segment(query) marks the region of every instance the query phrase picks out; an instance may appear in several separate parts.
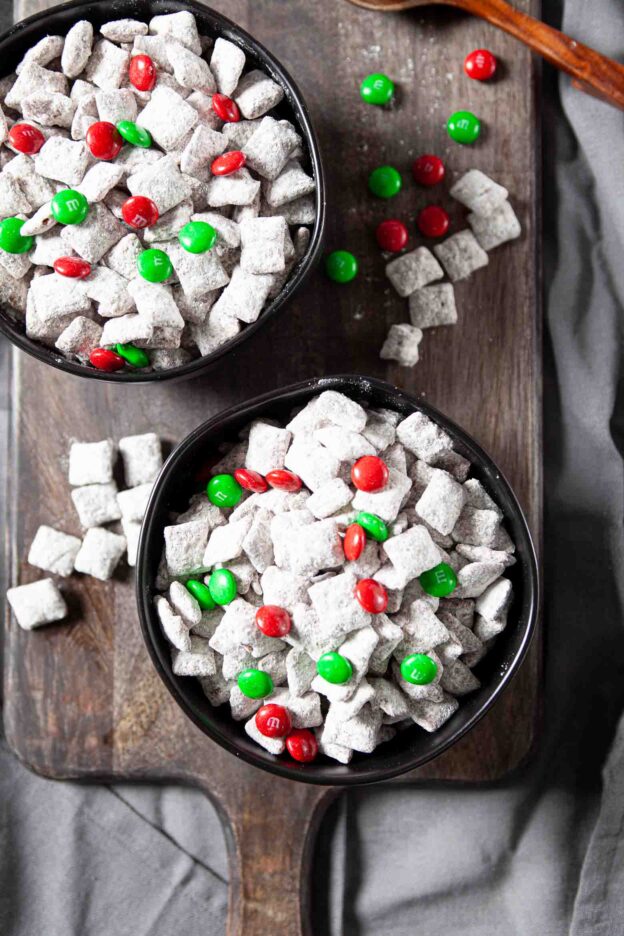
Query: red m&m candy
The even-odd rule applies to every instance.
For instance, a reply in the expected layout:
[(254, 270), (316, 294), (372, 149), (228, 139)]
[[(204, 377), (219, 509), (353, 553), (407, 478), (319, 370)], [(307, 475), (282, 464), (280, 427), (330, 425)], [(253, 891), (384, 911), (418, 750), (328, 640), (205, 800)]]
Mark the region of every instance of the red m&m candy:
[(307, 729), (299, 729), (291, 732), (286, 739), (286, 748), (293, 759), (299, 762), (306, 763), (313, 761), (317, 755), (318, 751), (318, 743), (313, 733)]
[(86, 143), (91, 153), (95, 158), (103, 160), (112, 160), (118, 155), (123, 145), (123, 138), (113, 123), (105, 121), (98, 121), (90, 126), (86, 135)]
[(280, 738), (284, 737), (290, 733), (292, 729), (292, 722), (287, 709), (282, 706), (273, 703), (269, 703), (261, 707), (256, 714), (255, 719), (257, 728), (260, 733), (266, 737), (273, 738)]
[(278, 469), (270, 472), (266, 475), (266, 480), (271, 487), (290, 492), (295, 492), (301, 489), (302, 485), (302, 480), (294, 473), (284, 469)]
[(442, 237), (447, 231), (449, 227), (449, 217), (446, 211), (440, 207), (435, 205), (429, 205), (421, 210), (417, 217), (417, 225), (421, 233), (427, 237)]
[(432, 186), (442, 181), (445, 175), (445, 168), (441, 159), (435, 155), (425, 154), (415, 160), (412, 167), (413, 174), (415, 181), (421, 185), (428, 186)]
[(238, 106), (235, 101), (223, 94), (215, 93), (212, 97), (212, 103), (213, 109), (219, 118), (225, 122), (238, 122), (241, 116)]
[(211, 173), (217, 176), (221, 176), (230, 174), (240, 169), (245, 165), (246, 157), (242, 151), (230, 151), (216, 158), (211, 165)]
[(385, 587), (380, 583), (373, 579), (363, 579), (358, 582), (356, 586), (356, 597), (362, 608), (369, 613), (377, 614), (385, 611), (388, 603), (388, 596)]
[(142, 229), (153, 225), (158, 221), (159, 213), (157, 206), (149, 197), (139, 195), (128, 198), (122, 206), (122, 216), (124, 221), (130, 226), (136, 229)]
[(406, 246), (408, 239), (408, 230), (405, 224), (401, 221), (392, 219), (381, 222), (376, 229), (376, 237), (378, 245), (382, 250), (392, 252), (398, 252)]
[(128, 74), (130, 82), (137, 90), (144, 91), (150, 91), (154, 88), (157, 77), (157, 70), (153, 60), (147, 55), (142, 54), (131, 57)]
[(347, 528), (343, 542), (343, 547), (345, 558), (349, 561), (355, 561), (361, 556), (366, 544), (366, 531), (358, 524), (354, 523)]
[(91, 272), (91, 264), (87, 261), (77, 257), (67, 257), (61, 257), (54, 261), (53, 267), (56, 273), (62, 276), (81, 279), (87, 277)]
[(496, 57), (487, 49), (478, 49), (471, 52), (466, 58), (464, 62), (464, 71), (470, 78), (481, 81), (487, 80), (493, 77), (496, 71), (497, 65)]
[(96, 348), (91, 353), (89, 359), (91, 364), (98, 369), (107, 372), (113, 372), (119, 370), (125, 366), (126, 362), (121, 356), (110, 350), (102, 348)]
[(282, 607), (275, 605), (264, 605), (257, 610), (255, 618), (259, 629), (266, 637), (281, 638), (290, 633), (291, 625), (291, 621), (289, 613)]
[(233, 473), (234, 477), (243, 489), (256, 493), (263, 493), (268, 490), (268, 484), (264, 478), (260, 473), (247, 469), (236, 469)]
[(354, 463), (351, 472), (351, 478), (355, 487), (359, 490), (367, 492), (374, 492), (383, 489), (387, 483), (389, 475), (388, 469), (385, 463), (377, 456), (363, 456)]
[(45, 142), (45, 138), (42, 132), (37, 128), (27, 123), (15, 123), (9, 132), (8, 137), (8, 143), (18, 152), (29, 155), (34, 155), (39, 151)]

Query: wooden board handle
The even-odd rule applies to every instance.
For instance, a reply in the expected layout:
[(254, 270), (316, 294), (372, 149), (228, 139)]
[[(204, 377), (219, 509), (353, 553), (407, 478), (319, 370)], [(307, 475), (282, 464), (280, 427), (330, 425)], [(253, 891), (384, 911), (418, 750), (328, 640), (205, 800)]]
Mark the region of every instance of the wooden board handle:
[(517, 10), (504, 0), (444, 0), (452, 5), (457, 6), (485, 19), (521, 41), (556, 67), (573, 77), (575, 85), (624, 110), (624, 66), (521, 11)]
[(284, 781), (257, 772), (257, 784), (244, 786), (236, 792), (236, 809), (226, 799), (225, 819), (230, 865), (230, 879), (227, 936), (312, 936), (309, 918), (309, 892), (312, 849), (320, 818), (334, 794), (333, 790)]

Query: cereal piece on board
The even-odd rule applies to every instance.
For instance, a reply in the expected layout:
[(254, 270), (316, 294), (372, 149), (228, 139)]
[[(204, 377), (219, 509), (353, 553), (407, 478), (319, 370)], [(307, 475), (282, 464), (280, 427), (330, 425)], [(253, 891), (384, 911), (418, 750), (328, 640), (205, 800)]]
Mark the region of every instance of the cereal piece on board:
[(473, 169), (466, 172), (451, 188), (450, 195), (474, 213), (480, 215), (489, 215), (499, 207), (508, 197), (507, 189), (495, 182), (480, 170)]
[(84, 141), (72, 141), (60, 136), (53, 136), (46, 141), (39, 152), (35, 157), (35, 168), (37, 173), (46, 178), (63, 183), (69, 186), (76, 186), (82, 181), (89, 164), (89, 154)]
[(296, 436), (287, 453), (284, 464), (286, 468), (292, 471), (300, 477), (308, 488), (313, 492), (329, 481), (339, 476), (341, 463), (330, 451), (310, 437), (301, 434)]
[(67, 614), (67, 606), (57, 586), (52, 579), (43, 579), (32, 583), (8, 589), (7, 594), (7, 599), (12, 609), (18, 624), (23, 629), (28, 630), (63, 619)]
[(246, 157), (246, 164), (254, 171), (268, 180), (273, 180), (278, 177), (286, 165), (293, 151), (300, 144), (301, 139), (292, 126), (286, 121), (279, 121), (267, 115), (261, 121), (259, 125), (243, 147), (243, 151)]
[(264, 193), (267, 204), (272, 208), (277, 208), (311, 193), (315, 190), (316, 186), (314, 179), (306, 174), (297, 160), (291, 159), (275, 179), (267, 183)]
[(274, 426), (260, 420), (256, 420), (251, 427), (245, 463), (245, 467), (264, 475), (273, 470), (284, 468), (284, 460), (293, 435), (286, 429)]
[(236, 44), (218, 36), (215, 42), (210, 61), (210, 68), (216, 80), (218, 91), (222, 94), (229, 96), (235, 91), (244, 68), (246, 59), (245, 53)]
[(216, 91), (216, 83), (208, 64), (200, 55), (196, 55), (176, 40), (168, 40), (166, 49), (169, 61), (172, 68), (174, 77), (181, 87), (192, 91), (199, 90), (208, 94)]
[(122, 517), (121, 523), (123, 534), (126, 539), (126, 561), (130, 567), (135, 567), (136, 563), (141, 527), (141, 522), (127, 520)]
[(150, 100), (144, 109), (138, 114), (137, 124), (150, 132), (155, 142), (166, 151), (172, 150), (179, 146), (200, 120), (198, 112), (177, 93), (169, 88), (160, 85), (152, 92)]
[(345, 508), (350, 504), (353, 497), (353, 493), (347, 484), (339, 477), (326, 482), (308, 499), (306, 506), (317, 519), (325, 519)]
[(79, 538), (64, 533), (46, 525), (42, 525), (38, 529), (30, 548), (27, 561), (31, 565), (61, 576), (69, 576), (73, 570), (75, 558), (80, 548), (82, 542)]
[(388, 523), (394, 521), (398, 515), (402, 505), (412, 486), (412, 481), (408, 476), (390, 467), (388, 480), (383, 490), (372, 492), (357, 490), (353, 502), (354, 510), (363, 511), (374, 513)]
[(122, 514), (122, 518), (131, 521), (139, 522), (143, 520), (151, 492), (153, 488), (153, 483), (150, 482), (119, 492), (117, 496), (118, 503)]
[(423, 413), (417, 411), (401, 421), (397, 427), (397, 438), (406, 448), (420, 459), (428, 463), (442, 453), (452, 449), (452, 441), (449, 435)]
[(455, 542), (471, 545), (492, 547), (500, 525), (500, 517), (498, 512), (490, 509), (479, 509), (466, 504), (451, 534)]
[(19, 214), (28, 214), (34, 209), (16, 179), (9, 175), (7, 177), (4, 173), (0, 175), (0, 218), (12, 217)]
[(443, 693), (442, 700), (436, 701), (423, 699), (418, 701), (413, 701), (410, 706), (410, 715), (414, 722), (420, 727), (429, 732), (433, 732), (439, 729), (455, 712), (459, 706), (458, 700), (451, 695)]
[(466, 495), (462, 485), (457, 482), (444, 471), (439, 470), (434, 472), (425, 490), (415, 505), (416, 513), (437, 531), (445, 535), (450, 534), (459, 518), (465, 503)]
[(85, 69), (85, 78), (103, 90), (114, 90), (120, 88), (126, 79), (128, 66), (130, 59), (130, 53), (120, 48), (104, 38), (96, 43)]
[(171, 583), (169, 590), (169, 601), (174, 610), (183, 618), (189, 628), (199, 624), (202, 618), (202, 613), (198, 602), (182, 583), (176, 581)]
[(169, 603), (165, 597), (161, 595), (156, 598), (155, 603), (156, 610), (164, 632), (168, 640), (179, 650), (185, 652), (189, 652), (191, 648), (191, 637), (189, 633), (189, 627), (180, 615), (175, 614)]
[(23, 67), (17, 79), (8, 92), (4, 102), (6, 107), (14, 109), (20, 109), (22, 100), (30, 94), (36, 91), (48, 91), (66, 94), (68, 89), (67, 79), (63, 74), (43, 68), (39, 64), (32, 62)]
[(216, 673), (216, 664), (214, 652), (210, 648), (207, 640), (191, 634), (191, 647), (189, 651), (174, 651), (172, 667), (174, 674), (180, 676), (209, 677)]
[(137, 269), (136, 262), (139, 254), (143, 248), (139, 239), (136, 234), (131, 233), (126, 235), (111, 248), (105, 256), (104, 259), (109, 268), (123, 276), (128, 280), (133, 279), (136, 275)]
[(166, 562), (169, 573), (173, 576), (186, 576), (201, 571), (205, 571), (203, 564), (203, 556), (205, 551), (208, 535), (208, 523), (200, 519), (170, 526), (164, 528)]
[(489, 261), (487, 254), (479, 244), (473, 233), (466, 229), (455, 234), (433, 247), (434, 252), (442, 264), (451, 281), (455, 282), (466, 278), (478, 269), (487, 265)]
[(98, 303), (98, 314), (103, 317), (116, 317), (128, 314), (135, 309), (134, 301), (127, 290), (127, 281), (121, 275), (106, 267), (97, 266), (83, 283), (86, 295)]
[(27, 65), (35, 63), (41, 66), (45, 66), (61, 56), (65, 40), (64, 36), (52, 35), (45, 36), (34, 45), (29, 48), (16, 68), (14, 72), (18, 75)]
[(284, 95), (283, 88), (261, 70), (252, 70), (243, 76), (238, 83), (235, 96), (235, 100), (239, 107), (244, 119), (255, 119), (265, 114), (279, 103)]
[(154, 35), (174, 38), (198, 56), (203, 52), (195, 18), (191, 12), (181, 11), (176, 13), (156, 15), (149, 21), (149, 32)]
[(389, 262), (385, 268), (386, 275), (397, 293), (404, 298), (410, 295), (416, 290), (420, 289), (434, 281), (443, 278), (444, 271), (429, 249), (425, 247), (420, 247), (415, 250), (405, 254)]
[(411, 581), (427, 570), (439, 564), (440, 558), (439, 551), (427, 530), (422, 526), (413, 526), (401, 534), (389, 538), (381, 547), (392, 563), (398, 577), (398, 587), (403, 588)]
[(233, 271), (229, 283), (211, 311), (210, 319), (218, 315), (240, 320), (246, 323), (255, 322), (264, 308), (273, 280), (272, 275), (257, 275), (246, 273), (240, 266), (236, 266)]
[(128, 487), (133, 487), (150, 482), (155, 480), (162, 466), (162, 455), (160, 439), (154, 432), (120, 438), (118, 443), (123, 462), (125, 479)]
[(126, 541), (124, 536), (113, 533), (108, 530), (97, 527), (88, 530), (75, 561), (75, 570), (87, 574), (104, 581), (110, 579), (126, 548)]
[(513, 596), (513, 590), (511, 582), (507, 578), (502, 578), (487, 587), (483, 593), (478, 597), (475, 606), (475, 610), (481, 617), (491, 621), (503, 620), (511, 604)]
[(468, 222), (477, 240), (482, 248), (487, 251), (491, 250), (520, 236), (521, 232), (521, 225), (514, 211), (509, 202), (505, 201), (490, 214), (485, 216), (472, 213), (468, 215)]
[(104, 162), (100, 162), (90, 168), (77, 188), (87, 199), (91, 203), (102, 201), (111, 190), (121, 181), (124, 171), (122, 167)]
[(394, 360), (402, 366), (410, 367), (415, 365), (419, 359), (419, 345), (423, 335), (421, 329), (403, 323), (391, 325), (383, 345), (380, 351), (380, 360)]
[(280, 216), (275, 217), (247, 219), (241, 223), (240, 228), (242, 249), (240, 260), (240, 265), (244, 272), (258, 275), (282, 272), (285, 268), (285, 244), (288, 234), (288, 230), (285, 220)]
[(97, 202), (91, 205), (86, 219), (80, 224), (64, 226), (61, 236), (64, 244), (72, 248), (77, 254), (91, 263), (96, 263), (126, 234), (126, 230), (103, 203)]
[(73, 486), (81, 486), (91, 484), (106, 484), (112, 482), (115, 451), (114, 443), (109, 438), (98, 442), (89, 443), (73, 442), (70, 448), (69, 457), (69, 467), (68, 476), (69, 484)]
[(224, 176), (214, 176), (210, 182), (208, 189), (208, 204), (212, 207), (221, 207), (235, 205), (248, 205), (252, 203), (260, 191), (261, 185), (260, 181), (253, 178), (247, 170), (243, 168)]
[(76, 316), (61, 333), (55, 343), (55, 347), (63, 353), (75, 357), (82, 363), (86, 363), (89, 359), (91, 352), (101, 345), (102, 326), (90, 319), (83, 316)]
[(36, 122), (41, 126), (71, 128), (77, 105), (67, 96), (55, 92), (43, 91), (36, 91), (22, 99), (22, 116), (27, 120)]
[(152, 165), (139, 170), (127, 178), (127, 186), (132, 195), (141, 195), (149, 198), (154, 201), (161, 215), (191, 196), (191, 187), (179, 169), (173, 156), (169, 155)]
[(113, 42), (119, 43), (132, 42), (138, 36), (142, 36), (148, 34), (148, 28), (147, 24), (137, 20), (129, 18), (125, 18), (107, 22), (100, 27), (100, 33), (107, 39)]
[(462, 696), (479, 688), (481, 684), (478, 678), (474, 675), (466, 664), (460, 660), (455, 660), (444, 667), (444, 669), (441, 679), (441, 684), (444, 689), (455, 696)]
[(180, 163), (180, 168), (183, 173), (197, 174), (205, 167), (209, 166), (215, 158), (223, 153), (227, 147), (227, 141), (224, 135), (207, 126), (203, 122), (193, 130), (191, 137), (182, 152)]
[(121, 518), (121, 513), (117, 500), (117, 485), (113, 482), (103, 484), (92, 484), (76, 487), (70, 492), (82, 526), (86, 529), (117, 520)]
[(121, 121), (135, 121), (137, 114), (137, 99), (130, 89), (124, 88), (112, 90), (99, 90), (94, 94), (99, 120), (116, 124)]
[(457, 320), (457, 312), (453, 286), (449, 283), (440, 284), (427, 286), (412, 293), (409, 297), (409, 314), (412, 325), (421, 329), (431, 327), (455, 324)]
[(94, 33), (93, 26), (88, 20), (79, 20), (67, 32), (61, 58), (61, 69), (68, 78), (76, 78), (86, 67), (91, 55)]

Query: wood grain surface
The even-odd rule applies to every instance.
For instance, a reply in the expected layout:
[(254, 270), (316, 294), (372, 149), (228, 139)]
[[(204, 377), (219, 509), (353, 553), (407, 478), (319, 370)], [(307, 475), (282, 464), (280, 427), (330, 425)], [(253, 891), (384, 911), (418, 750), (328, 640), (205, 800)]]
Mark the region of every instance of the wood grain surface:
[[(380, 376), (424, 397), (470, 431), (501, 465), (515, 489), (539, 541), (541, 510), (541, 369), (539, 272), (537, 259), (539, 126), (536, 102), (535, 64), (524, 47), (481, 22), (445, 9), (388, 15), (365, 12), (342, 1), (221, 0), (213, 5), (255, 35), (285, 63), (306, 96), (320, 136), (329, 184), (327, 248), (351, 248), (361, 260), (360, 278), (345, 288), (330, 284), (319, 270), (285, 312), (208, 376), (177, 385), (113, 386), (64, 375), (16, 351), (13, 358), (9, 485), (11, 581), (25, 583), (41, 576), (24, 561), (37, 526), (43, 522), (80, 534), (65, 478), (69, 439), (94, 440), (155, 429), (172, 446), (200, 422), (233, 403), (306, 377), (349, 371)], [(54, 778), (172, 780), (201, 786), (217, 805), (224, 820), (231, 857), (229, 936), (258, 936), (269, 931), (285, 936), (307, 933), (306, 885), (315, 823), (333, 791), (277, 779), (240, 762), (213, 744), (182, 716), (152, 668), (139, 633), (130, 570), (124, 569), (109, 584), (76, 576), (66, 582), (71, 622), (28, 635), (7, 618), (5, 634), (4, 711), (6, 735), (15, 753), (33, 770)], [(448, 206), (457, 230), (463, 217), (448, 197), (448, 185), (427, 194), (410, 181), (409, 164), (421, 152), (436, 152), (445, 159), (451, 180), (467, 168), (479, 167), (507, 186), (524, 227), (522, 239), (492, 252), (489, 266), (457, 287), (460, 324), (425, 334), (420, 362), (412, 371), (384, 364), (377, 355), (389, 324), (407, 320), (407, 303), (389, 290), (372, 231), (383, 217), (412, 218), (431, 199)], [(454, 749), (405, 780), (490, 781), (505, 775), (526, 757), (534, 741), (539, 702), (540, 643), (538, 639), (511, 687), (477, 728)], [(398, 105), (390, 111), (362, 105), (357, 89), (362, 76), (373, 71), (388, 71), (399, 84)], [(450, 143), (443, 128), (447, 115), (459, 107), (475, 110), (486, 125), (481, 141), (469, 149)], [(368, 171), (388, 161), (404, 172), (404, 192), (389, 204), (374, 200), (365, 190)], [(463, 58), (473, 47), (489, 46), (501, 57), (500, 77), (490, 85), (471, 82), (462, 73)], [(41, 0), (18, 0), (15, 16), (21, 18), (46, 5)], [(516, 5), (535, 14), (537, 0), (524, 0)]]

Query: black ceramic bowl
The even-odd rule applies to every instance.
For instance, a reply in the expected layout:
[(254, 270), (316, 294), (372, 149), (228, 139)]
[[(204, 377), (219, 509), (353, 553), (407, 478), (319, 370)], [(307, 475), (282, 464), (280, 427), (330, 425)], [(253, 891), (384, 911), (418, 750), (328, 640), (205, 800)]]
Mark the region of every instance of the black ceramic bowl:
[[(535, 625), (538, 603), (538, 579), (535, 555), (527, 525), (514, 494), (502, 474), (485, 452), (461, 429), (431, 407), (384, 382), (356, 376), (339, 376), (312, 380), (258, 398), (222, 413), (197, 428), (173, 451), (157, 479), (142, 528), (137, 559), (137, 597), (143, 635), (153, 661), (166, 686), (187, 715), (213, 740), (252, 764), (288, 778), (320, 784), (348, 785), (389, 779), (417, 767), (438, 756), (468, 732), (488, 710), (511, 679), (525, 655)], [(313, 764), (301, 765), (285, 757), (275, 758), (253, 742), (244, 732), (243, 724), (232, 720), (228, 705), (211, 707), (196, 679), (174, 676), (171, 665), (171, 647), (164, 636), (154, 606), (156, 576), (163, 549), (163, 529), (169, 522), (169, 513), (185, 511), (191, 494), (204, 487), (207, 467), (216, 462), (218, 443), (236, 441), (238, 431), (253, 419), (266, 416), (285, 421), (291, 411), (325, 389), (334, 389), (373, 406), (394, 409), (406, 417), (418, 409), (433, 418), (452, 436), (456, 449), (473, 463), (472, 476), (479, 479), (504, 512), (506, 526), (515, 543), (517, 563), (506, 572), (513, 581), (514, 597), (507, 628), (475, 670), (483, 684), (478, 691), (462, 699), (458, 710), (442, 728), (431, 735), (416, 726), (399, 733), (392, 741), (382, 744), (370, 755), (356, 754), (348, 766), (320, 757)]]
[(156, 15), (184, 10), (192, 12), (197, 20), (200, 34), (229, 39), (245, 51), (248, 66), (260, 68), (267, 72), (284, 88), (285, 97), (274, 111), (279, 117), (288, 119), (296, 126), (304, 141), (306, 153), (304, 164), (316, 180), (316, 218), (306, 254), (298, 263), (278, 296), (270, 302), (256, 322), (245, 326), (240, 333), (210, 354), (176, 368), (143, 374), (127, 372), (107, 373), (72, 361), (26, 336), (23, 321), (0, 308), (0, 330), (18, 347), (40, 360), (69, 373), (91, 378), (116, 382), (139, 383), (191, 377), (206, 370), (260, 329), (267, 320), (277, 314), (305, 281), (320, 255), (325, 215), (325, 187), (319, 147), (306, 105), (298, 88), (288, 73), (269, 51), (243, 30), (220, 14), (193, 0), (87, 0), (75, 0), (27, 18), (18, 23), (0, 37), (1, 75), (10, 74), (28, 49), (47, 34), (65, 34), (76, 21), (87, 18), (96, 27), (110, 20), (129, 17), (145, 21)]

